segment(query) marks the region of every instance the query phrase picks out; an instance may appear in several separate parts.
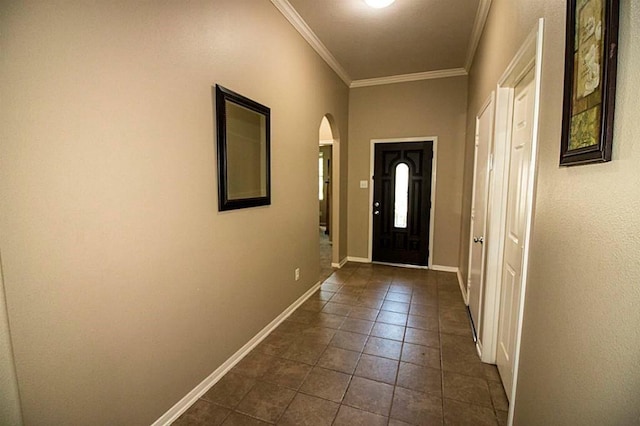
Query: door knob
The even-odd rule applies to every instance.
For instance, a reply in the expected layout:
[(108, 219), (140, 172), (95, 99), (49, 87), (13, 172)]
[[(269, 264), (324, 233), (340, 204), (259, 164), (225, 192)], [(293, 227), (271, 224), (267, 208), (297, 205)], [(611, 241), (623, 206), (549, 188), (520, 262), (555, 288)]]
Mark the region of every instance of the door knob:
[(374, 207), (379, 207), (380, 205), (380, 203), (376, 201), (375, 203), (374, 201)]
[(476, 236), (475, 235), (473, 239), (474, 243), (478, 243), (483, 244), (484, 239), (483, 236), (478, 237)]
[(374, 210), (374, 215), (379, 215), (380, 213), (380, 211), (376, 210), (375, 212)]

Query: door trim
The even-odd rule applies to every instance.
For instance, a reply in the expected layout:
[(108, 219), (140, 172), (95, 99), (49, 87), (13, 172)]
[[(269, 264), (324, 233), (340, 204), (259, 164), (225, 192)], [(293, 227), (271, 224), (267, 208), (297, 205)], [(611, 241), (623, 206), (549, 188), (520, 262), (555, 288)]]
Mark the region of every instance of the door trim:
[(499, 242), (487, 250), (487, 265), (485, 287), (486, 314), (485, 319), (489, 323), (484, 327), (485, 339), (483, 354), (483, 362), (495, 362), (496, 357), (503, 259), (506, 222), (507, 190), (505, 183), (508, 177), (510, 156), (508, 150), (510, 146), (514, 92), (514, 87), (529, 71), (534, 70), (534, 101), (532, 131), (531, 158), (528, 179), (530, 183), (526, 195), (526, 211), (520, 300), (518, 308), (514, 354), (513, 381), (509, 407), (508, 424), (513, 424), (520, 354), (524, 308), (527, 284), (531, 233), (533, 224), (537, 178), (537, 167), (539, 128), (539, 117), (543, 48), (544, 19), (540, 17), (533, 30), (524, 42), (497, 83), (494, 137), (494, 177), (491, 184), (490, 205), (494, 207), (489, 213), (489, 222), (487, 231), (488, 239)]
[(428, 136), (426, 137), (394, 138), (382, 139), (371, 139), (370, 144), (369, 190), (368, 221), (369, 225), (368, 248), (368, 262), (372, 263), (373, 237), (373, 223), (372, 219), (373, 213), (373, 202), (374, 194), (373, 181), (375, 152), (375, 144), (390, 143), (419, 142), (432, 142), (433, 148), (431, 188), (431, 200), (429, 231), (429, 235), (427, 269), (433, 265), (433, 248), (435, 205), (436, 200), (437, 154), (437, 136)]

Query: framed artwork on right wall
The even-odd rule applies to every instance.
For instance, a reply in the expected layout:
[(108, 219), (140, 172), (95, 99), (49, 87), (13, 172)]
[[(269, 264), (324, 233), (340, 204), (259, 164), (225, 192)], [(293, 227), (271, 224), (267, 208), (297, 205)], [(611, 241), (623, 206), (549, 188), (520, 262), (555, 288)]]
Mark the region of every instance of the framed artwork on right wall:
[(619, 7), (619, 0), (567, 0), (567, 11), (563, 119), (560, 161), (560, 166), (568, 166), (599, 162), (611, 161), (615, 101)]

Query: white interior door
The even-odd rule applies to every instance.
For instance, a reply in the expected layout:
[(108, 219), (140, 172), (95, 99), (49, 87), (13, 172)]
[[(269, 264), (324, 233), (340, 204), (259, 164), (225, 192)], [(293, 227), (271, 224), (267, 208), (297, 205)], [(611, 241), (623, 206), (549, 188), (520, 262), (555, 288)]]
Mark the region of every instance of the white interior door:
[(527, 192), (530, 184), (528, 176), (531, 165), (531, 155), (533, 131), (534, 94), (534, 74), (533, 69), (514, 87), (513, 116), (509, 151), (510, 155), (506, 217), (506, 227), (502, 270), (500, 308), (498, 334), (497, 366), (507, 395), (511, 395), (513, 379), (515, 347), (523, 269), (523, 255), (525, 239), (527, 209), (531, 208), (527, 202)]
[(493, 112), (494, 104), (492, 95), (482, 108), (476, 118), (474, 173), (474, 181), (473, 185), (470, 235), (469, 268), (467, 290), (469, 307), (478, 340), (481, 348), (482, 319), (484, 292), (484, 279), (485, 249), (486, 245), (485, 236), (490, 165), (489, 160), (492, 147), (493, 121)]

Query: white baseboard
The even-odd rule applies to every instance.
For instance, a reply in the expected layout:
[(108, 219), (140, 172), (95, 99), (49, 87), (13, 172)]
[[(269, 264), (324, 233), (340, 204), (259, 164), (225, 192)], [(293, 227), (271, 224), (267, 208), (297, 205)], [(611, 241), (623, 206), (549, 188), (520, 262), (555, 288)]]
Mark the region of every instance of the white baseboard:
[(333, 263), (330, 265), (334, 268), (338, 268), (339, 269), (343, 267), (350, 259), (347, 257), (346, 257), (343, 259), (338, 263)]
[(371, 263), (371, 260), (367, 258), (359, 257), (348, 256), (347, 259), (349, 261), (359, 263)]
[(447, 266), (437, 265), (433, 264), (435, 265), (431, 265), (430, 269), (431, 269), (435, 271), (449, 272), (456, 273), (460, 270), (459, 269), (458, 267)]
[(232, 368), (240, 361), (303, 303), (319, 288), (322, 283), (320, 280), (270, 323), (264, 328), (199, 384), (157, 420), (151, 426), (167, 426), (171, 424), (213, 386)]

